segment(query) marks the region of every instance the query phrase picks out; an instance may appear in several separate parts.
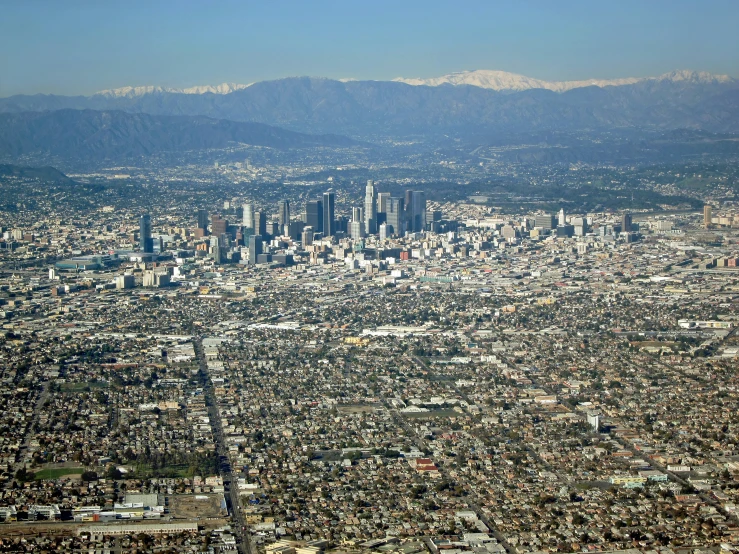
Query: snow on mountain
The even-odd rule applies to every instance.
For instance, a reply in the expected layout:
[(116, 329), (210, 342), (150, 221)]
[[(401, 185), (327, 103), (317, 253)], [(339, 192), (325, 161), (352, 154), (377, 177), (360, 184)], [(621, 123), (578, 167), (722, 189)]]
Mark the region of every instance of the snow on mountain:
[(712, 74), (708, 72), (699, 72), (687, 70), (680, 70), (667, 73), (650, 79), (656, 81), (687, 82), (698, 84), (732, 83), (736, 80), (727, 75), (717, 74)]
[[(545, 81), (509, 72), (489, 70), (476, 70), (452, 73), (441, 77), (425, 79), (419, 78), (397, 78), (393, 81), (414, 85), (439, 86), (444, 84), (459, 85), (469, 85), (499, 91), (517, 92), (532, 89), (545, 89), (557, 92), (564, 92), (572, 89), (591, 86), (603, 87), (627, 85), (647, 81), (658, 83), (666, 81), (699, 84), (734, 83), (734, 79), (726, 75), (716, 75), (705, 72), (681, 71), (674, 71), (657, 77), (613, 79), (609, 80)], [(175, 88), (155, 86), (125, 87), (101, 91), (94, 95), (112, 98), (135, 98), (149, 94), (164, 93), (174, 93), (199, 95), (208, 93), (224, 95), (247, 88), (252, 84), (223, 83), (219, 85), (208, 85), (185, 88)], [(353, 78), (338, 79), (342, 82), (356, 81)]]
[(219, 85), (211, 85), (197, 86), (186, 88), (176, 88), (155, 86), (125, 87), (100, 91), (94, 94), (103, 96), (120, 98), (121, 97), (130, 98), (142, 96), (147, 94), (158, 93), (202, 94), (208, 93), (219, 94), (226, 94), (247, 88), (252, 84), (223, 83)]
[(662, 81), (704, 83), (722, 83), (733, 82), (732, 78), (726, 75), (714, 75), (706, 72), (676, 71), (656, 77), (640, 78), (628, 78), (605, 80), (596, 79), (573, 81), (557, 81), (553, 82), (540, 80), (509, 72), (490, 70), (473, 70), (453, 73), (439, 77), (426, 79), (416, 78), (397, 78), (393, 80), (411, 85), (439, 86), (444, 84), (459, 85), (467, 85), (500, 91), (520, 91), (532, 89), (545, 89), (557, 92), (564, 92), (572, 89), (593, 86), (601, 87), (629, 85), (644, 81)]

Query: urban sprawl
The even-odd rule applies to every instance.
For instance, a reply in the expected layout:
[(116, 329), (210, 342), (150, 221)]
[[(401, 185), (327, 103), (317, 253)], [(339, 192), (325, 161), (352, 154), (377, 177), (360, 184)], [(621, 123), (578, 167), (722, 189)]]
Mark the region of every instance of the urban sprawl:
[(739, 551), (739, 403), (738, 392), (739, 212), (710, 203), (701, 211), (502, 212), (481, 201), (440, 202), (413, 188), (395, 196), (369, 180), (362, 197), (339, 213), (335, 190), (299, 203), (287, 199), (271, 204), (239, 194), (204, 208), (195, 198), (186, 213), (151, 209), (126, 218), (113, 206), (5, 226), (0, 255), (0, 379), (0, 552), (233, 552), (279, 554), (361, 553), (431, 554), (618, 551), (686, 554)]

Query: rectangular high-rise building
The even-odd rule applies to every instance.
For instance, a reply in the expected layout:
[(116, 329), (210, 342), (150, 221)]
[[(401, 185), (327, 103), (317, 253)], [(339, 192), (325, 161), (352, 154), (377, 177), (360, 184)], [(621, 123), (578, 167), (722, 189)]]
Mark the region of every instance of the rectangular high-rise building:
[(278, 221), (281, 232), (284, 228), (284, 226), (289, 224), (290, 220), (290, 208), (289, 201), (283, 200), (278, 203)]
[(352, 210), (352, 219), (349, 225), (349, 233), (352, 239), (359, 239), (365, 236), (366, 222), (365, 218), (363, 218), (363, 212), (362, 208), (354, 207)]
[(391, 195), (389, 192), (382, 192), (377, 194), (377, 224), (378, 230), (380, 225), (386, 222), (387, 214), (387, 203)]
[(377, 231), (377, 202), (376, 193), (373, 180), (368, 180), (366, 186), (364, 206), (364, 216), (365, 230), (366, 234), (375, 234)]
[(153, 253), (153, 244), (151, 222), (151, 218), (150, 214), (143, 214), (140, 218), (140, 228), (139, 232), (140, 242), (140, 251), (146, 253)]
[(305, 220), (306, 226), (311, 227), (314, 232), (323, 232), (323, 204), (321, 200), (313, 200), (306, 203), (306, 216)]
[(334, 236), (335, 232), (335, 193), (331, 192), (325, 192), (323, 195), (323, 233), (324, 237)]
[(711, 226), (712, 222), (712, 207), (709, 205), (705, 205), (704, 208), (704, 227), (708, 228)]
[(243, 205), (243, 223), (242, 223), (245, 228), (255, 230), (254, 215), (254, 207), (252, 203), (247, 203)]
[(303, 247), (309, 246), (313, 244), (314, 227), (309, 226), (305, 226), (302, 231), (301, 236), (301, 240)]
[(208, 214), (207, 210), (203, 209), (199, 209), (197, 213), (197, 228), (207, 232), (208, 222)]
[(261, 236), (250, 236), (249, 239), (249, 258), (248, 260), (250, 265), (253, 265), (257, 263), (257, 257), (263, 253), (262, 240)]
[(632, 216), (630, 212), (625, 212), (622, 216), (622, 221), (621, 228), (622, 232), (632, 232)]
[(350, 221), (350, 234), (351, 238), (356, 240), (360, 239), (365, 236), (364, 229), (364, 222), (360, 220), (356, 221)]
[(228, 228), (228, 221), (222, 218), (218, 215), (214, 214), (211, 219), (211, 234), (216, 237), (220, 237), (227, 232)]
[(387, 192), (381, 192), (377, 194), (377, 213), (386, 213), (387, 209), (387, 203), (391, 196), (391, 193)]
[(543, 229), (554, 229), (556, 225), (555, 224), (555, 217), (549, 213), (544, 215), (539, 215), (535, 216), (535, 227)]
[(405, 206), (407, 226), (407, 232), (420, 232), (425, 230), (426, 220), (426, 204), (425, 193), (421, 191), (406, 190)]
[(257, 211), (254, 215), (255, 234), (264, 237), (267, 233), (267, 222), (266, 213), (262, 211)]
[(386, 223), (388, 230), (388, 234), (398, 236), (403, 236), (404, 232), (404, 221), (405, 217), (404, 202), (404, 198), (392, 197), (387, 200)]

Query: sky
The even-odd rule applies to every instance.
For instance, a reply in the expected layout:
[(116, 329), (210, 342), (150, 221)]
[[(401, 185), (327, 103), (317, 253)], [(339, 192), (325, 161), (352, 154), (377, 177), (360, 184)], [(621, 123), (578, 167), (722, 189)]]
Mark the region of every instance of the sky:
[(0, 0), (0, 98), (17, 94), (89, 94), (114, 87), (151, 85), (182, 87), (228, 82), (245, 83), (295, 76), (388, 80), (397, 77), (433, 77), (457, 71), (480, 69), (504, 70), (546, 80), (569, 80), (651, 76), (682, 68), (739, 76), (739, 0), (449, 0), (344, 0), (178, 1), (100, 0)]

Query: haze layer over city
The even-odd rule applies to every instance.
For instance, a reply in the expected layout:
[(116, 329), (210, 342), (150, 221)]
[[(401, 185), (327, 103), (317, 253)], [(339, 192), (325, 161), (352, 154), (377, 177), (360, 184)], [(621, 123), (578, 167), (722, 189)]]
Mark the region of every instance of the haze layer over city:
[(0, 217), (0, 552), (259, 554), (509, 554), (571, 552), (643, 554), (739, 554), (739, 41), (739, 4), (721, 0), (656, 2), (372, 2), (38, 2), (0, 4)]

